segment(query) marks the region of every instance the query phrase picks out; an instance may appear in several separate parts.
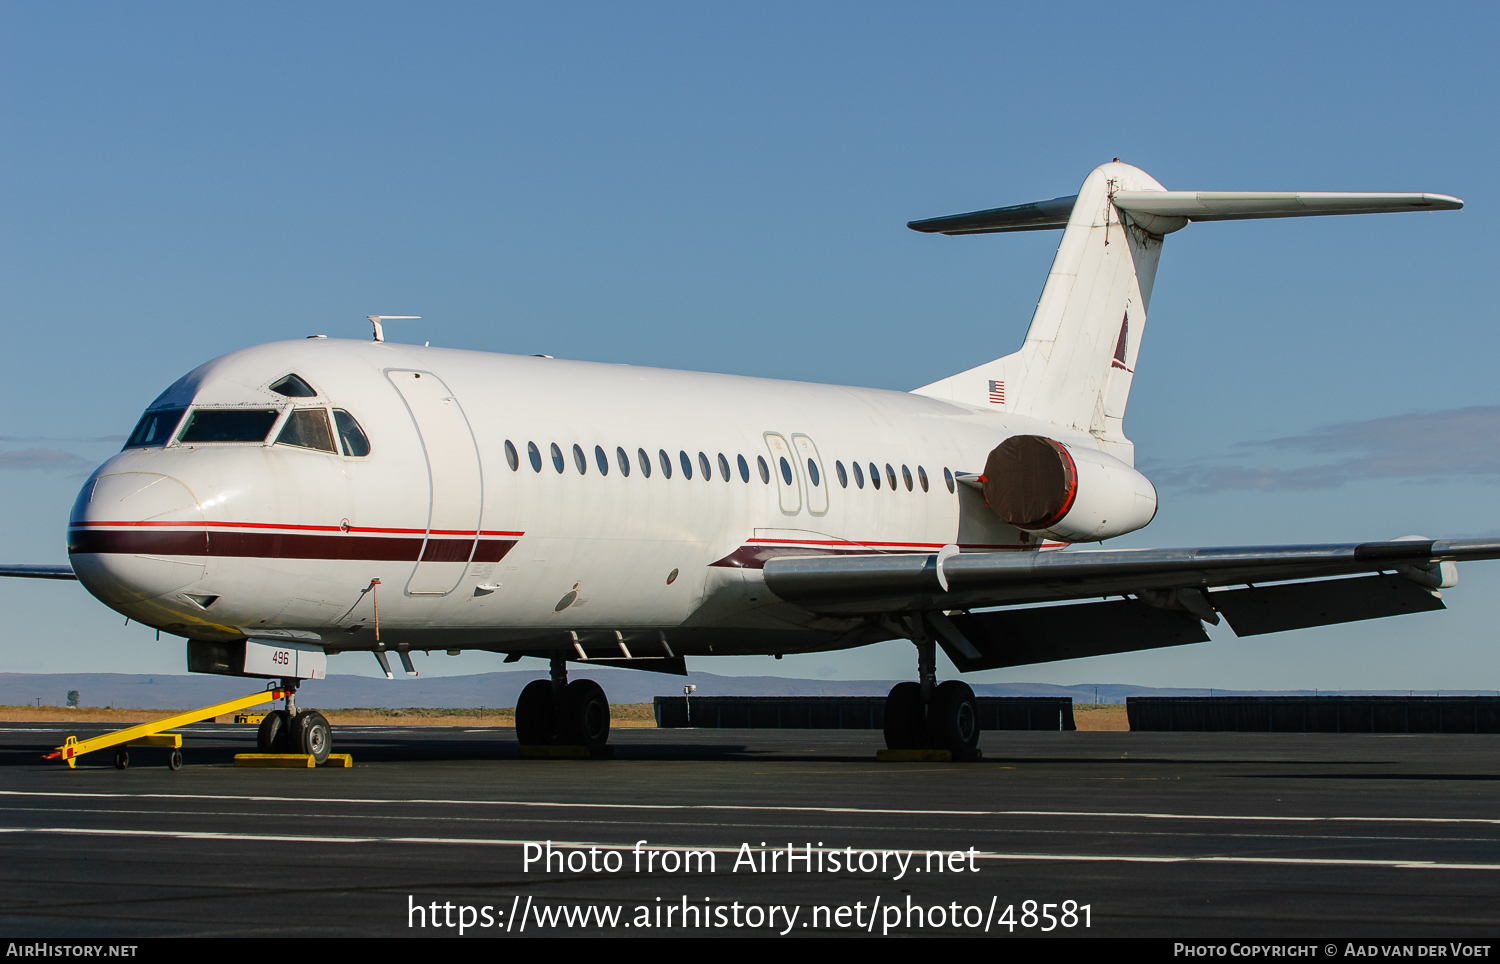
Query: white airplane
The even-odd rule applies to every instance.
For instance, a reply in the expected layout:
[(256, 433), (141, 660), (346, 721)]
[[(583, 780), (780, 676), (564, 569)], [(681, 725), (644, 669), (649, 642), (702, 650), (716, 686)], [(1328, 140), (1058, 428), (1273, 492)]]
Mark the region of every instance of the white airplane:
[[(1407, 539), (1363, 544), (1045, 552), (1121, 536), (1150, 523), (1158, 493), (1137, 469), (1122, 426), (1163, 237), (1196, 221), (1460, 209), (1458, 198), (1428, 194), (1169, 192), (1141, 170), (1115, 160), (1093, 170), (1075, 196), (916, 222), (910, 228), (953, 235), (1062, 228), (1062, 240), (1020, 351), (907, 393), (387, 343), (377, 315), (373, 342), (314, 337), (247, 348), (207, 362), (172, 384), (148, 408), (123, 448), (83, 485), (68, 521), (69, 566), (4, 566), (3, 575), (78, 579), (98, 600), (134, 620), (186, 638), (190, 671), (297, 681), (325, 675), (327, 653), (372, 651), (389, 677), (388, 651), (414, 676), (411, 650), (478, 650), (551, 659), (551, 679), (531, 682), (518, 699), (517, 732), (521, 743), (566, 742), (602, 751), (609, 737), (609, 703), (596, 682), (567, 678), (569, 662), (685, 673), (684, 657), (826, 651), (904, 637), (916, 644), (918, 681), (897, 683), (886, 700), (887, 745), (971, 753), (979, 737), (972, 690), (960, 680), (936, 681), (935, 646), (940, 644), (961, 672), (1205, 641), (1204, 625), (1225, 617), (1239, 636), (1443, 608), (1439, 590), (1456, 583), (1455, 561), (1500, 558), (1500, 541)], [(288, 704), (262, 724), (261, 747), (326, 755), (332, 742), (326, 718)]]

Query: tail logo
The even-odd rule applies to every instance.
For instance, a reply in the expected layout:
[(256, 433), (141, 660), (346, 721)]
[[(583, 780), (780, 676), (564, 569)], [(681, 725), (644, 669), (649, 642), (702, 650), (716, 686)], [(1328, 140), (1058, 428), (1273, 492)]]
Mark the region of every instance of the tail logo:
[(1004, 405), (1005, 401), (1005, 381), (988, 380), (989, 392), (989, 401), (994, 404)]

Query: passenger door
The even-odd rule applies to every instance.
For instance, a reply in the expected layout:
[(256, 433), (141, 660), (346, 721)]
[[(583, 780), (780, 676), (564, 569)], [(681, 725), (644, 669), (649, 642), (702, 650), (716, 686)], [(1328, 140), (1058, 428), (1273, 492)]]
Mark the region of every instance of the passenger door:
[(419, 434), (425, 454), (430, 484), (430, 511), (426, 535), (420, 557), (405, 589), (412, 595), (444, 595), (453, 590), (464, 575), (475, 546), (481, 521), (482, 481), (478, 451), (469, 423), (458, 401), (441, 380), (430, 372), (393, 370), (386, 373), (405, 402)]

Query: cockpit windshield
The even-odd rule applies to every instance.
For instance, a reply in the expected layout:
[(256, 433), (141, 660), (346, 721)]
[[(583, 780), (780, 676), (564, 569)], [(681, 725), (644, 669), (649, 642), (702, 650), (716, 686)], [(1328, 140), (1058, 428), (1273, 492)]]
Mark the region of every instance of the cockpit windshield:
[(279, 412), (274, 409), (195, 409), (189, 416), (178, 438), (179, 443), (263, 442), (277, 419)]
[(145, 412), (125, 444), (124, 449), (147, 447), (165, 446), (169, 442), (174, 431), (186, 410), (181, 408)]

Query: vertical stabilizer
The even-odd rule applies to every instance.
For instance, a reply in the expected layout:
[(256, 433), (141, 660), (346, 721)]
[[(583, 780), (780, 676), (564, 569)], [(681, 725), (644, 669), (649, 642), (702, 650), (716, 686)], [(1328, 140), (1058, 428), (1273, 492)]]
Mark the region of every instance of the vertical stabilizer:
[[(1093, 434), (1108, 453), (1133, 464), (1132, 444), (1124, 437), (1122, 423), (1163, 240), (1121, 216), (1110, 199), (1117, 192), (1165, 191), (1164, 187), (1142, 171), (1127, 164), (1112, 161), (1091, 171), (1073, 202), (1059, 247), (1020, 351), (915, 390), (919, 394), (963, 402), (1030, 417)], [(1035, 229), (1000, 226), (981, 230)]]

